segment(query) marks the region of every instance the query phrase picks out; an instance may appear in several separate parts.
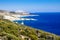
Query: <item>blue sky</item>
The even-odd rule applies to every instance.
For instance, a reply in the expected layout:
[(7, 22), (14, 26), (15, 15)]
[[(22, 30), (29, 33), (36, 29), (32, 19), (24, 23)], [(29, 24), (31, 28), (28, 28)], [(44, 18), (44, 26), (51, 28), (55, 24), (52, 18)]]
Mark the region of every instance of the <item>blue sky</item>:
[(11, 11), (20, 10), (24, 10), (30, 12), (60, 12), (60, 0), (0, 0), (0, 10), (13, 10)]

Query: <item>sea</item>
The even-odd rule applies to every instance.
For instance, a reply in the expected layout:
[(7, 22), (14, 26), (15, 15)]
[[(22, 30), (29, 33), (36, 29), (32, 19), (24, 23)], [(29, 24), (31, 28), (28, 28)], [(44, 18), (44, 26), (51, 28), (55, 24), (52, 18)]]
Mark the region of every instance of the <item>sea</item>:
[[(33, 16), (23, 17), (26, 18), (33, 18), (38, 20), (28, 20), (30, 21), (24, 20), (23, 22), (25, 23), (23, 24), (31, 27), (34, 28), (41, 30), (45, 30), (44, 31), (52, 33), (58, 35), (60, 35), (60, 12), (44, 12), (46, 13), (42, 12), (44, 13), (39, 12), (37, 13), (31, 13), (29, 14), (40, 15), (38, 16)], [(20, 23), (23, 21), (19, 20), (16, 22)]]

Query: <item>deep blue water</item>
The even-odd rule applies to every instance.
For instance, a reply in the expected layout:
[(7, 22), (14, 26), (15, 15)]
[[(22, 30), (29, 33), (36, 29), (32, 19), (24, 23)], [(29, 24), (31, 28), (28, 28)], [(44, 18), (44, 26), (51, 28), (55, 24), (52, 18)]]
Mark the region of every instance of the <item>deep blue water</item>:
[[(26, 17), (29, 18), (34, 18), (38, 20), (36, 21), (24, 21), (25, 25), (30, 26), (34, 28), (40, 29), (45, 31), (59, 35), (60, 35), (60, 13), (58, 12), (54, 13), (30, 13), (32, 14), (36, 14), (40, 16), (30, 17)], [(17, 21), (20, 23), (22, 21)]]

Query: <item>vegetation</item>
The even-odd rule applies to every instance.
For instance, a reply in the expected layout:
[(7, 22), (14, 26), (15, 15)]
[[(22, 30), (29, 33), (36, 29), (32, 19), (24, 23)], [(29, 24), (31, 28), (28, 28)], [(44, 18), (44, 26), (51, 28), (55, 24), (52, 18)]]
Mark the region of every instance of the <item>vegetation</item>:
[(4, 19), (0, 19), (0, 40), (60, 40), (60, 36), (58, 36), (54, 34), (49, 33), (44, 31), (35, 29), (27, 26), (18, 24), (14, 22), (12, 22), (8, 20)]

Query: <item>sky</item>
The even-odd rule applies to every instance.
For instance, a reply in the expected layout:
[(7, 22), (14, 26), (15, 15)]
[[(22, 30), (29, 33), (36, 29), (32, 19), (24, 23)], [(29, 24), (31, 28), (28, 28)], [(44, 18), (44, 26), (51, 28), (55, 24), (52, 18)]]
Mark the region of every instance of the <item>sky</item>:
[(60, 12), (60, 0), (0, 0), (0, 10), (7, 10), (11, 11), (22, 10), (30, 12)]

